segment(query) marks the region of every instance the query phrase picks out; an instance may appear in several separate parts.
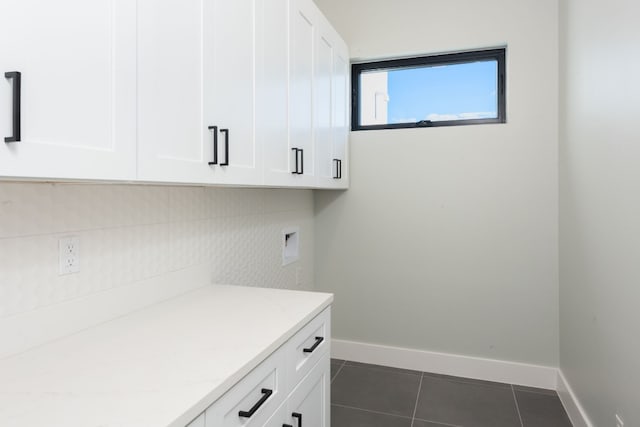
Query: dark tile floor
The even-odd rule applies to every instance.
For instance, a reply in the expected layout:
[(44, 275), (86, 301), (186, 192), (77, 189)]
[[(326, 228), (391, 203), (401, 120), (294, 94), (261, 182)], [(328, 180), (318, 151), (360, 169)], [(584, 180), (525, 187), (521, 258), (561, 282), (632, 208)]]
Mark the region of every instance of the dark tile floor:
[(532, 388), (386, 367), (331, 359), (331, 427), (436, 427), (440, 426), (467, 427), (572, 427), (568, 417), (555, 391)]

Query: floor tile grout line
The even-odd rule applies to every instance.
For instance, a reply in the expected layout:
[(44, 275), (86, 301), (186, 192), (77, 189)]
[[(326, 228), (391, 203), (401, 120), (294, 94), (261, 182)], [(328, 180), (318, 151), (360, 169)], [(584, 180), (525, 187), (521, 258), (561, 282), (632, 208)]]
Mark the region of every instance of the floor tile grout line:
[(450, 376), (443, 374), (439, 374), (427, 372), (424, 372), (424, 376), (425, 375), (432, 378), (444, 380), (453, 382), (458, 383), (476, 385), (487, 387), (491, 387), (498, 388), (507, 389), (511, 387), (511, 384), (481, 380), (471, 378), (457, 377)]
[(415, 420), (422, 421), (434, 424), (441, 425), (447, 427), (462, 427), (464, 426), (453, 424), (445, 423), (438, 421), (428, 420), (420, 418), (415, 418)]
[(513, 385), (511, 385), (511, 389), (513, 396), (515, 405), (518, 415), (520, 421), (521, 427), (524, 427), (524, 425), (520, 411), (517, 399)]
[(343, 361), (333, 377), (331, 379), (330, 383), (334, 383), (333, 382), (338, 375), (341, 371), (345, 365), (346, 363), (346, 361)]
[(424, 376), (424, 373), (421, 373), (419, 385), (417, 394), (415, 402), (414, 409), (412, 416), (411, 425), (410, 427), (413, 427), (417, 410), (417, 408), (421, 391), (422, 384)]
[(411, 417), (395, 414), (393, 414), (385, 412), (377, 411), (346, 405), (335, 403), (331, 403), (331, 405), (349, 409), (361, 411), (375, 414), (391, 416), (406, 419), (411, 421)]

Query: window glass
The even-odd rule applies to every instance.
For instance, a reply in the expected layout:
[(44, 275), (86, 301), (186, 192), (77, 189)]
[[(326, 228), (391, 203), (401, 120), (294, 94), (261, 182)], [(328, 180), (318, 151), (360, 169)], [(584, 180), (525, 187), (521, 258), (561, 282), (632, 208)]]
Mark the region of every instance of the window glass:
[(489, 123), (504, 122), (504, 50), (478, 52), (476, 57), (471, 53), (444, 55), (354, 65), (354, 74), (357, 104), (354, 108), (358, 114), (355, 118), (354, 129), (430, 126), (479, 123)]

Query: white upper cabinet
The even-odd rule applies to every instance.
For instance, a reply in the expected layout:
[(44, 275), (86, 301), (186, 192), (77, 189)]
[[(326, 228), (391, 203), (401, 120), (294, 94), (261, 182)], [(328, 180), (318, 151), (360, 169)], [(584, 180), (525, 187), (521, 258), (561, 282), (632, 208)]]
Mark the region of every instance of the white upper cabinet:
[(204, 38), (205, 6), (201, 0), (138, 0), (138, 179), (148, 181), (183, 182), (204, 183), (213, 181), (213, 173), (207, 162), (212, 159), (213, 137), (207, 126), (204, 108), (204, 76), (203, 69), (206, 40)]
[(259, 58), (258, 62), (257, 125), (257, 134), (264, 151), (264, 181), (266, 185), (281, 186), (293, 185), (292, 172), (296, 171), (289, 138), (289, 32), (290, 0), (269, 0), (261, 3), (266, 5), (263, 12), (263, 19), (259, 24), (259, 39), (258, 48)]
[(262, 177), (260, 153), (255, 136), (255, 1), (215, 0), (139, 0), (138, 56), (139, 180), (196, 183), (261, 184)]
[(258, 145), (256, 135), (256, 68), (258, 25), (262, 20), (262, 12), (269, 7), (263, 0), (204, 0), (212, 9), (212, 13), (207, 15), (211, 20), (205, 18), (205, 29), (206, 39), (212, 41), (211, 48), (206, 50), (204, 67), (205, 101), (205, 111), (210, 111), (210, 125), (217, 126), (220, 133), (218, 140), (218, 165), (212, 165), (216, 176), (215, 181), (221, 183), (254, 185), (262, 183), (262, 147)]
[(348, 149), (347, 145), (349, 132), (348, 104), (349, 78), (349, 60), (347, 47), (323, 16), (321, 19), (316, 39), (315, 84), (315, 121), (314, 126), (315, 136), (317, 182), (317, 188), (348, 188), (348, 161), (347, 157)]
[[(135, 96), (136, 90), (136, 45), (136, 3), (129, 0), (96, 0), (89, 2), (82, 0), (21, 0), (3, 2), (0, 14), (0, 136), (7, 139), (0, 140), (0, 177), (127, 180), (135, 179), (136, 131)], [(17, 90), (18, 76), (9, 72), (18, 72), (21, 80), (21, 90)], [(19, 95), (21, 106), (13, 105)], [(15, 135), (20, 132), (19, 140), (11, 141)], [(14, 127), (19, 115), (21, 125)]]
[(349, 53), (345, 43), (340, 40), (334, 53), (332, 84), (333, 93), (332, 146), (332, 155), (331, 159), (333, 168), (332, 182), (325, 181), (318, 184), (321, 186), (345, 189), (349, 187), (349, 148), (350, 114), (349, 104), (350, 100), (350, 76)]
[(319, 18), (317, 9), (311, 0), (291, 0), (290, 30), (290, 68), (289, 97), (290, 101), (289, 116), (290, 153), (292, 166), (291, 172), (293, 185), (310, 187), (315, 185), (314, 140), (314, 69), (315, 40)]
[(349, 57), (345, 44), (311, 0), (56, 0), (22, 0), (5, 2), (0, 15), (0, 130), (7, 142), (0, 141), (0, 178), (14, 178), (94, 180), (319, 188), (347, 188)]
[[(323, 188), (348, 188), (348, 162), (347, 155), (349, 86), (348, 82), (349, 62), (348, 51), (343, 41), (311, 0), (290, 0), (289, 27), (288, 52), (284, 52), (281, 38), (270, 47), (278, 53), (270, 58), (279, 58), (267, 67), (273, 71), (270, 75), (271, 87), (286, 86), (288, 76), (288, 104), (284, 103), (282, 98), (264, 99), (264, 108), (270, 111), (263, 116), (271, 119), (270, 133), (265, 133), (265, 184), (272, 185)], [(288, 74), (281, 66), (288, 58), (289, 67)], [(288, 130), (288, 138), (284, 135), (283, 122)], [(288, 110), (288, 122), (284, 120)], [(280, 7), (286, 2), (282, 0)]]

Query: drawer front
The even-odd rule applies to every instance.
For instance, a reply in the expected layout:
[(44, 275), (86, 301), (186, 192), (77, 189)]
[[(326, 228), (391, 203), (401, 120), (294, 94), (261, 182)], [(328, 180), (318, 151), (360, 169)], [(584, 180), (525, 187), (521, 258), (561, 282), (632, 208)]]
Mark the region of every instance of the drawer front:
[(291, 390), (295, 387), (330, 349), (331, 333), (331, 312), (329, 307), (317, 316), (301, 329), (285, 346), (287, 357), (287, 378), (289, 386)]
[(330, 361), (328, 352), (324, 354), (319, 361), (295, 389), (291, 394), (288, 400), (289, 416), (288, 424), (295, 426), (304, 425), (304, 427), (329, 427), (330, 423)]
[(251, 426), (262, 427), (275, 411), (285, 400), (289, 391), (285, 379), (285, 369), (286, 355), (282, 350), (278, 350), (247, 375), (208, 409), (205, 414), (206, 427), (247, 427)]
[(287, 401), (285, 401), (276, 411), (272, 416), (266, 423), (263, 427), (283, 427), (288, 420), (288, 416), (289, 410)]

